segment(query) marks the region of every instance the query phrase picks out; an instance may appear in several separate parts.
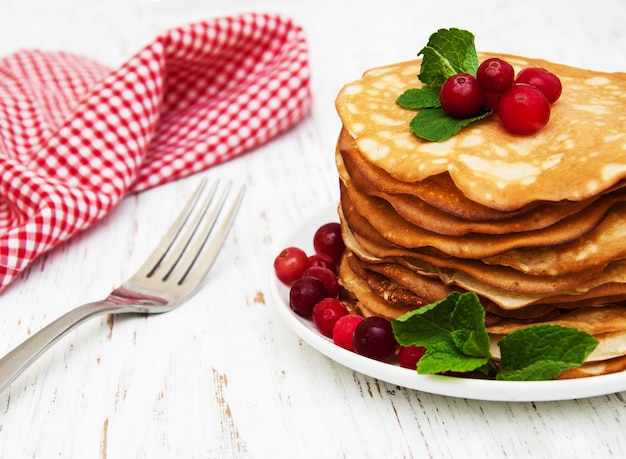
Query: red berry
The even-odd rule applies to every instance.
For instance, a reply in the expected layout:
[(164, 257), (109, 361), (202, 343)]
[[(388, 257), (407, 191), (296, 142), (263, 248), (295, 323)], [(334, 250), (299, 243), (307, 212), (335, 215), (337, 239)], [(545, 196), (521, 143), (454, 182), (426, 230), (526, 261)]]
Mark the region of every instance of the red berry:
[(525, 84), (516, 84), (501, 96), (498, 102), (497, 111), (505, 129), (515, 134), (528, 135), (535, 133), (545, 126), (549, 120), (550, 116), (550, 104), (544, 93), (535, 87)]
[(419, 346), (411, 345), (413, 346), (400, 346), (398, 353), (398, 362), (401, 367), (415, 370), (418, 362), (421, 358), (425, 352), (425, 347)]
[(302, 275), (303, 276), (308, 276), (316, 278), (323, 282), (326, 288), (327, 292), (327, 296), (331, 298), (336, 298), (339, 293), (339, 286), (336, 274), (332, 271), (327, 268), (319, 266), (313, 266), (306, 269)]
[(342, 302), (333, 298), (326, 298), (321, 300), (314, 306), (312, 314), (313, 321), (322, 334), (327, 337), (332, 338), (333, 334), (333, 330), (336, 323), (340, 318), (349, 314), (348, 310)]
[(541, 67), (527, 67), (520, 71), (516, 79), (516, 83), (525, 83), (536, 87), (543, 92), (550, 103), (554, 103), (560, 97), (562, 90), (562, 85), (560, 79), (553, 73)]
[(479, 87), (485, 92), (493, 94), (502, 94), (514, 84), (515, 73), (513, 66), (504, 60), (497, 58), (491, 58), (482, 62), (478, 68), (476, 77)]
[(388, 361), (395, 353), (397, 346), (391, 323), (388, 319), (381, 317), (373, 316), (365, 319), (358, 324), (354, 332), (353, 341), (354, 349), (359, 354), (374, 359), (382, 361)]
[(365, 319), (361, 316), (353, 314), (349, 314), (339, 318), (336, 323), (333, 329), (333, 342), (337, 345), (343, 348), (354, 352), (353, 338), (355, 330), (358, 324)]
[(482, 95), (483, 97), (483, 106), (484, 106), (493, 110), (495, 110), (497, 107), (498, 102), (501, 95), (501, 94), (492, 93), (488, 93), (483, 91)]
[(306, 318), (310, 318), (314, 307), (319, 301), (327, 297), (327, 293), (324, 283), (318, 279), (308, 276), (299, 278), (292, 286), (290, 290), (290, 301), (289, 299), (290, 308), (297, 314)]
[(313, 243), (316, 253), (330, 256), (335, 264), (338, 265), (345, 249), (345, 245), (342, 238), (341, 227), (339, 223), (333, 222), (322, 225), (316, 232), (313, 239)]
[(469, 118), (475, 116), (481, 108), (483, 103), (482, 94), (475, 77), (469, 74), (458, 74), (448, 78), (441, 87), (439, 95), (441, 104), (444, 111), (452, 117), (459, 119)]
[(318, 266), (330, 269), (332, 271), (336, 274), (337, 268), (335, 264), (333, 259), (328, 255), (320, 253), (317, 253), (309, 256), (309, 260), (310, 266)]
[(303, 250), (296, 247), (288, 247), (281, 251), (281, 253), (274, 259), (274, 267), (276, 275), (283, 283), (290, 285), (295, 282), (310, 265), (309, 258)]

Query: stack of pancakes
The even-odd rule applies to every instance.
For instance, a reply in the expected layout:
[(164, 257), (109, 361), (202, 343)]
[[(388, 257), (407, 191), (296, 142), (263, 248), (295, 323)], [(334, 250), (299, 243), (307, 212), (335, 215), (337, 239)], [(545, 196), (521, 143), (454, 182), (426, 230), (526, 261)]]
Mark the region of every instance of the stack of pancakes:
[(568, 372), (561, 377), (577, 377), (620, 371), (626, 368), (626, 158), (626, 74), (597, 72), (512, 56), (502, 56), (518, 70), (532, 65), (547, 68), (560, 77), (564, 88), (561, 98), (553, 105), (549, 125), (533, 136), (517, 136), (506, 132), (495, 115), (467, 127), (445, 142), (419, 140), (408, 127), (416, 112), (399, 107), (395, 99), (407, 89), (419, 86), (420, 60), (368, 70), (361, 79), (345, 85), (335, 102), (343, 125), (337, 144), (336, 157), (341, 189), (339, 213), (347, 250), (338, 273), (348, 298), (358, 313), (392, 318), (445, 297), (450, 291), (472, 291), (478, 294), (487, 313), (486, 324), (494, 342), (518, 328), (539, 323), (555, 323), (575, 327), (593, 334), (600, 344), (581, 368)]

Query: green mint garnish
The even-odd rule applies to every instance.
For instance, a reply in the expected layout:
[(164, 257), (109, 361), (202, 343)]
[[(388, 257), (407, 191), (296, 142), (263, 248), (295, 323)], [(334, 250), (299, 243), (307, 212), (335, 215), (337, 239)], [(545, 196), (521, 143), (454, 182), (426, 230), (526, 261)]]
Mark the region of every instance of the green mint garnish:
[(496, 380), (550, 380), (566, 370), (580, 366), (598, 344), (594, 337), (587, 333), (574, 328), (551, 325), (538, 325), (520, 329), (503, 338), (499, 343), (501, 355), (499, 369), (490, 352), (488, 334), (484, 324), (485, 312), (477, 295), (471, 292), (463, 293), (454, 292), (440, 301), (405, 314), (392, 322), (395, 337), (400, 345), (407, 346), (414, 345), (426, 347), (426, 351), (417, 366), (418, 373), (431, 374), (450, 372), (470, 372), (476, 370), (486, 372), (485, 368), (496, 368)]
[(466, 125), (489, 116), (493, 111), (486, 110), (471, 118), (460, 120), (447, 115), (440, 107), (439, 91), (444, 81), (451, 76), (460, 73), (468, 73), (475, 76), (478, 68), (478, 59), (474, 41), (474, 35), (470, 32), (463, 30), (453, 28), (441, 29), (430, 36), (428, 44), (417, 54), (423, 56), (420, 71), (418, 78), (424, 85), (420, 88), (411, 88), (398, 97), (396, 102), (404, 108), (420, 111), (410, 123), (410, 128), (413, 133), (421, 138), (432, 141), (443, 141), (460, 131)]
[(397, 102), (399, 104), (403, 107), (409, 109), (418, 110), (424, 108), (439, 108), (441, 105), (439, 97), (439, 92), (434, 90), (429, 86), (425, 86), (421, 88), (413, 88), (406, 90), (403, 94), (398, 97)]
[(578, 367), (596, 347), (598, 343), (595, 338), (587, 333), (574, 328), (555, 325), (538, 325), (518, 330), (503, 338), (499, 343), (501, 353), (500, 370), (497, 376), (498, 380), (548, 380), (554, 378), (564, 371)]
[(444, 140), (458, 133), (462, 128), (475, 121), (485, 118), (491, 114), (492, 110), (486, 110), (473, 117), (464, 119), (456, 119), (446, 114), (442, 108), (421, 109), (416, 116), (411, 121), (409, 125), (412, 132), (424, 139), (432, 141), (439, 141)]
[(474, 36), (471, 32), (454, 28), (449, 29), (442, 29), (431, 35), (427, 44), (418, 54), (423, 56), (419, 77), (421, 82), (438, 90), (447, 78), (459, 73), (468, 73), (476, 76), (478, 65), (478, 59), (474, 40)]
[(425, 347), (426, 351), (418, 363), (418, 373), (441, 373), (449, 371), (467, 372), (486, 365), (491, 356), (489, 349), (489, 338), (484, 323), (485, 313), (476, 295), (472, 293), (465, 294), (453, 293), (447, 297), (437, 302), (406, 314), (391, 322), (398, 344), (408, 346), (414, 344)]

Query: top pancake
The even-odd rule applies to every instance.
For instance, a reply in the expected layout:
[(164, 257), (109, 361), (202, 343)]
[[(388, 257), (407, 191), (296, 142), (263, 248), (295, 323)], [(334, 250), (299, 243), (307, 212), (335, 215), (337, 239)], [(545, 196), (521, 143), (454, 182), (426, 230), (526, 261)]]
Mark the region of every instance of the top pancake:
[[(420, 60), (396, 64), (369, 70), (358, 80), (344, 86), (336, 99), (336, 106), (344, 127), (355, 141), (365, 159), (397, 180), (410, 183), (447, 173), (461, 192), (472, 201), (502, 211), (512, 211), (539, 201), (580, 201), (598, 195), (626, 177), (626, 113), (622, 110), (626, 99), (626, 73), (605, 73), (554, 64), (545, 61), (499, 55), (514, 66), (517, 71), (526, 66), (541, 66), (557, 74), (563, 85), (562, 97), (554, 104), (549, 124), (535, 135), (519, 136), (506, 132), (495, 115), (467, 127), (443, 143), (421, 140), (410, 131), (408, 124), (417, 112), (402, 108), (395, 101), (405, 90), (422, 85), (416, 77), (420, 70)], [(490, 56), (480, 55), (481, 60)]]

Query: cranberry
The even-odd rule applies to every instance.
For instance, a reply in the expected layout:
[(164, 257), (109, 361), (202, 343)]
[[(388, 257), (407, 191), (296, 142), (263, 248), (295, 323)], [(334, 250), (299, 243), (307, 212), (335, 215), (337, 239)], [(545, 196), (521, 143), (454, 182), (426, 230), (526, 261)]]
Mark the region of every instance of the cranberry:
[(310, 318), (314, 307), (318, 302), (327, 296), (326, 288), (323, 282), (315, 278), (307, 276), (299, 278), (292, 286), (289, 293), (289, 304), (291, 309), (297, 314), (306, 318)]
[(365, 319), (361, 316), (353, 314), (349, 314), (339, 318), (333, 328), (333, 342), (337, 345), (347, 350), (354, 351), (353, 338), (356, 327)]
[(345, 249), (345, 245), (342, 236), (340, 223), (332, 222), (323, 225), (314, 233), (313, 243), (316, 253), (329, 255), (337, 266)]
[(544, 94), (540, 90), (533, 86), (525, 84), (516, 84), (501, 96), (498, 102), (497, 111), (505, 129), (516, 134), (527, 135), (535, 133), (545, 126), (549, 120), (550, 116), (550, 103)]
[(476, 79), (480, 87), (484, 92), (492, 94), (502, 94), (514, 84), (515, 73), (513, 66), (507, 62), (499, 58), (489, 58), (481, 63), (477, 71)]
[(320, 332), (327, 337), (332, 338), (334, 326), (339, 319), (349, 313), (344, 304), (339, 300), (332, 298), (325, 298), (318, 302), (314, 307), (312, 313), (313, 322), (314, 322)]
[(418, 362), (421, 358), (425, 352), (425, 348), (421, 346), (412, 345), (410, 346), (400, 346), (398, 353), (398, 362), (401, 367), (415, 370)]
[(274, 259), (274, 267), (276, 275), (283, 283), (290, 285), (297, 280), (310, 265), (309, 259), (305, 252), (301, 249), (296, 247), (288, 247), (281, 251), (281, 253)]
[(317, 253), (309, 256), (309, 262), (310, 266), (318, 266), (326, 268), (332, 270), (336, 275), (337, 267), (333, 259), (328, 255), (321, 253)]
[(483, 101), (482, 94), (475, 77), (464, 72), (463, 74), (458, 74), (448, 78), (441, 87), (439, 95), (441, 104), (444, 111), (452, 117), (459, 119), (469, 118), (477, 114), (483, 105)]
[(336, 274), (332, 271), (327, 268), (322, 267), (318, 266), (313, 266), (306, 269), (302, 275), (307, 276), (313, 277), (323, 282), (326, 288), (327, 296), (331, 298), (336, 298), (339, 293), (339, 286)]
[(376, 360), (385, 361), (389, 360), (395, 353), (397, 346), (390, 320), (381, 317), (373, 316), (364, 319), (361, 323), (358, 324), (354, 332), (353, 343), (355, 351), (359, 354)]
[(554, 103), (560, 97), (562, 90), (562, 85), (560, 79), (554, 74), (548, 70), (540, 67), (527, 67), (520, 71), (516, 79), (516, 83), (525, 83), (536, 87), (543, 92), (550, 103)]
[(483, 91), (483, 105), (488, 108), (495, 110), (497, 107), (498, 102), (501, 95), (501, 94), (492, 93), (488, 93)]

